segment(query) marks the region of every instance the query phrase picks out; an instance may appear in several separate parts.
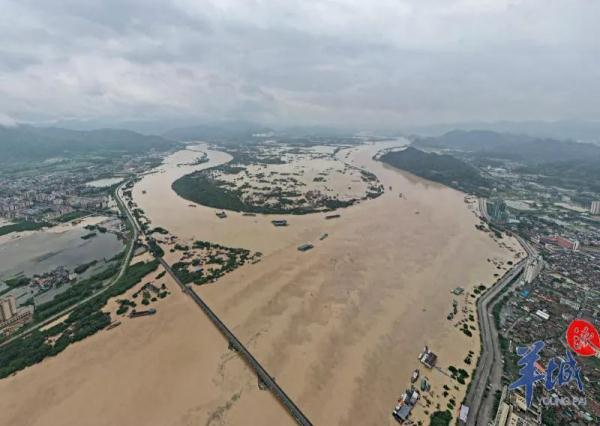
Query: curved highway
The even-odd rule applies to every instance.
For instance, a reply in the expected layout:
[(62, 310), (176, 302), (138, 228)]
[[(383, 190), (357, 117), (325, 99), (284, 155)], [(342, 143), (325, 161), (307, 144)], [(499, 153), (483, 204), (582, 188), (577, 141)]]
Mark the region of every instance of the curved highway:
[(497, 301), (497, 297), (503, 290), (517, 279), (523, 271), (526, 259), (524, 259), (516, 265), (495, 285), (480, 298), (477, 303), (477, 307), (481, 337), (483, 347), (482, 352), (467, 395), (464, 404), (469, 407), (469, 415), (467, 421), (467, 425), (484, 425), (488, 423), (489, 419), (488, 410), (482, 408), (486, 387), (493, 367), (498, 368), (502, 371), (502, 358), (499, 347), (498, 335), (495, 326), (492, 313), (493, 307)]
[[(529, 243), (519, 236), (514, 235), (527, 253), (527, 257), (519, 262), (501, 278), (499, 282), (484, 294), (477, 302), (477, 307), (482, 345), (482, 352), (468, 392), (465, 398), (464, 405), (469, 406), (469, 413), (466, 424), (470, 426), (479, 425), (487, 425), (494, 416), (492, 412), (495, 391), (501, 389), (501, 380), (503, 369), (503, 358), (500, 349), (498, 334), (493, 317), (493, 308), (499, 301), (499, 296), (504, 290), (518, 279), (525, 267), (528, 257), (536, 257), (536, 251)], [(486, 200), (479, 198), (479, 207), (482, 218), (487, 222), (490, 220), (486, 210)], [(489, 393), (485, 392), (489, 382)]]
[(65, 315), (81, 305), (91, 300), (97, 296), (103, 293), (113, 286), (125, 273), (135, 250), (135, 244), (139, 235), (139, 229), (136, 222), (130, 214), (126, 204), (120, 198), (119, 191), (130, 181), (125, 181), (115, 189), (115, 198), (121, 211), (125, 213), (132, 226), (133, 234), (129, 242), (129, 246), (118, 273), (108, 284), (101, 289), (90, 296), (81, 300), (65, 309), (55, 314), (41, 322), (26, 328), (20, 331), (15, 335), (0, 344), (1, 347), (32, 331), (40, 328)]

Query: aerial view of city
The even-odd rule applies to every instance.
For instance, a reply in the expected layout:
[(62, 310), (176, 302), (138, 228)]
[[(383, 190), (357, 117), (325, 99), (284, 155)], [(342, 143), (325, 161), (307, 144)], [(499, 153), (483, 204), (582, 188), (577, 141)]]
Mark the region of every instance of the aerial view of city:
[(353, 0), (293, 2), (189, 1), (53, 2), (6, 0), (0, 25), (0, 207), (0, 425), (37, 426), (141, 424), (192, 426), (372, 425), (579, 426), (600, 424), (600, 123), (598, 19), (600, 4), (586, 1), (453, 0), (361, 2)]

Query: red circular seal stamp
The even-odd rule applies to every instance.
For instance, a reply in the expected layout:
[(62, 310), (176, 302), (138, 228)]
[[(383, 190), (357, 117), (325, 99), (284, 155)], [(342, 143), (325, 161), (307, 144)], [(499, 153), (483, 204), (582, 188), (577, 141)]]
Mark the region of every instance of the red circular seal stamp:
[(600, 351), (600, 336), (594, 325), (587, 321), (580, 319), (575, 319), (570, 324), (566, 332), (566, 341), (573, 351), (582, 356), (594, 356), (599, 349)]

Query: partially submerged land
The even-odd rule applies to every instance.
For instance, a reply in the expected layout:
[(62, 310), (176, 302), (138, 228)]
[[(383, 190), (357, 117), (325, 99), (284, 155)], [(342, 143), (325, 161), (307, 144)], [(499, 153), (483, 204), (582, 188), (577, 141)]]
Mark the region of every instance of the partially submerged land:
[[(176, 147), (176, 143), (159, 137), (143, 135), (133, 132), (116, 130), (78, 131), (56, 128), (37, 128), (25, 125), (0, 127), (0, 201), (0, 295), (10, 308), (0, 318), (0, 341), (17, 338), (19, 334), (38, 327), (41, 321), (51, 320), (41, 313), (53, 310), (58, 314), (66, 310), (72, 310), (76, 304), (111, 285), (118, 279), (127, 260), (122, 247), (130, 238), (125, 222), (115, 203), (114, 193), (120, 182), (156, 166), (165, 152)], [(49, 352), (46, 347), (40, 347), (38, 352), (44, 354)], [(32, 360), (41, 360), (43, 356), (31, 356)], [(12, 362), (6, 359), (5, 367)]]
[[(231, 213), (221, 220), (212, 208), (194, 204), (177, 196), (171, 189), (172, 182), (192, 172), (228, 162), (232, 156), (206, 147), (209, 162), (188, 165), (199, 153), (185, 150), (173, 155), (154, 173), (143, 177), (132, 189), (133, 202), (151, 227), (167, 230), (152, 235), (170, 265), (188, 254), (186, 273), (193, 273), (193, 259), (200, 259), (198, 266), (210, 265), (210, 252), (236, 246), (263, 256), (196, 290), (274, 376), (314, 424), (396, 424), (390, 413), (401, 393), (410, 385), (410, 372), (421, 367), (416, 357), (426, 343), (438, 356), (438, 366), (449, 375), (434, 369), (426, 373), (431, 390), (414, 410), (412, 419), (427, 424), (432, 413), (448, 410), (455, 419), (466, 388), (465, 372), (470, 376), (479, 350), (473, 303), (482, 286), (489, 287), (521, 252), (514, 240), (478, 231), (475, 204), (458, 192), (411, 176), (371, 159), (379, 150), (404, 143), (365, 144), (335, 152), (336, 159), (374, 174), (386, 191), (375, 199), (332, 212), (338, 218), (327, 221), (322, 213), (286, 216), (288, 227), (273, 227), (273, 216)], [(146, 424), (241, 424), (251, 417), (255, 424), (294, 424), (270, 394), (259, 391), (256, 379), (207, 320), (167, 279), (163, 278), (171, 294), (162, 300), (157, 314), (139, 321), (128, 321), (114, 330), (103, 332), (73, 346), (57, 357), (1, 381), (0, 421), (25, 424), (94, 424), (142, 422)], [(447, 319), (454, 299), (458, 299), (458, 312), (452, 321)], [(208, 249), (193, 247), (196, 241), (210, 241)], [(466, 290), (459, 299), (450, 291), (459, 286)], [(123, 302), (109, 302), (111, 312), (121, 308)], [(296, 247), (309, 243), (315, 247), (303, 253)], [(133, 301), (133, 292), (117, 298)]]
[[(122, 293), (136, 283), (149, 272), (155, 270), (157, 266), (157, 261), (136, 263), (129, 268), (128, 274), (120, 279), (108, 290), (76, 308), (59, 323), (43, 330), (35, 330), (30, 334), (4, 345), (0, 353), (0, 378), (6, 377), (24, 368), (35, 364), (50, 356), (55, 356), (64, 350), (69, 345), (91, 335), (108, 326), (111, 322), (111, 317), (101, 310), (109, 299)], [(59, 295), (50, 303), (38, 307), (35, 312), (34, 321), (41, 322), (79, 301), (91, 296), (102, 288), (104, 281), (116, 274), (113, 269), (109, 268), (100, 274), (82, 282)]]
[(173, 183), (173, 190), (184, 198), (205, 206), (235, 211), (272, 214), (302, 214), (333, 210), (355, 204), (359, 201), (377, 197), (383, 192), (383, 188), (375, 175), (369, 172), (340, 161), (334, 154), (343, 146), (287, 145), (278, 145), (274, 143), (265, 142), (261, 144), (236, 147), (228, 147), (226, 151), (234, 157), (230, 162), (208, 169), (200, 170), (180, 178)]
[[(160, 266), (129, 291), (110, 301), (102, 310), (121, 323), (118, 327), (104, 330), (71, 346), (59, 356), (46, 359), (43, 363), (0, 381), (0, 390), (9, 398), (1, 400), (0, 422), (21, 425), (106, 425), (139, 423), (158, 425), (220, 425), (224, 418), (236, 424), (244, 424), (250, 418), (262, 420), (256, 424), (293, 425), (285, 411), (272, 409), (276, 404), (271, 395), (258, 389), (256, 378), (233, 352), (228, 351), (217, 330), (177, 287), (168, 275), (156, 279), (161, 272)], [(165, 283), (170, 295), (148, 305), (157, 309), (155, 315), (132, 319), (115, 313), (119, 308), (118, 300), (126, 299), (138, 303), (136, 309), (140, 309), (142, 294), (134, 299), (133, 294), (149, 282)], [(244, 410), (232, 418), (227, 409), (234, 404)]]

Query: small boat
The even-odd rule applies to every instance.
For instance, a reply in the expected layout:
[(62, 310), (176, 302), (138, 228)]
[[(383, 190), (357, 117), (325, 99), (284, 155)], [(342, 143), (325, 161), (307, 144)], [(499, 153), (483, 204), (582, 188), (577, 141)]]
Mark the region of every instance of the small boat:
[(411, 383), (415, 383), (419, 377), (419, 370), (417, 369), (415, 369), (412, 374), (411, 377)]
[(115, 321), (111, 323), (110, 323), (108, 327), (106, 329), (107, 331), (117, 327), (122, 324), (121, 323), (120, 321)]

